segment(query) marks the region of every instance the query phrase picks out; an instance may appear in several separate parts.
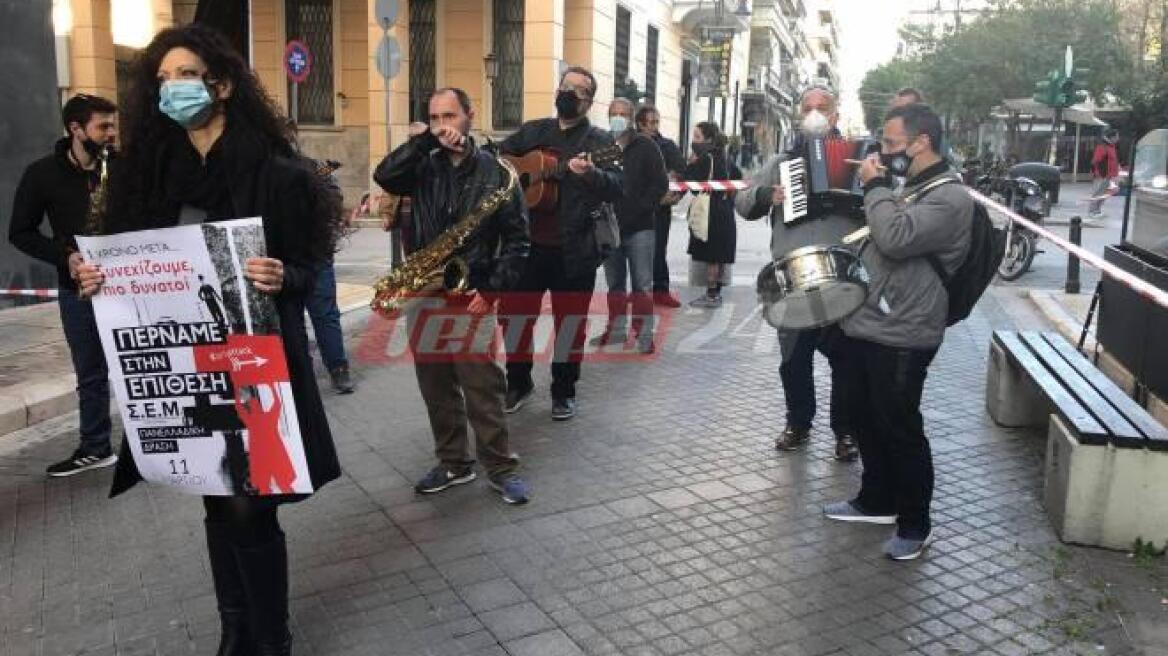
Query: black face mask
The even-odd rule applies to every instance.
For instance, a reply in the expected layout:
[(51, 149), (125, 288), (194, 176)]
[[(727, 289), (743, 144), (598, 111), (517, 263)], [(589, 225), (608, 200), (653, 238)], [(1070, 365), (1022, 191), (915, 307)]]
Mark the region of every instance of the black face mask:
[(713, 144), (706, 142), (702, 142), (698, 143), (693, 143), (692, 148), (695, 154), (700, 157), (703, 157), (713, 152), (714, 148)]
[(897, 176), (906, 176), (909, 169), (912, 163), (913, 157), (907, 154), (907, 149), (892, 153), (881, 153), (880, 158), (882, 165), (887, 169), (890, 174)]
[(555, 100), (555, 106), (559, 117), (567, 120), (571, 120), (580, 116), (580, 100), (574, 91), (566, 90), (562, 90), (557, 93)]
[(101, 144), (87, 137), (81, 141), (81, 144), (88, 155), (95, 158), (100, 157), (102, 151), (104, 146)]

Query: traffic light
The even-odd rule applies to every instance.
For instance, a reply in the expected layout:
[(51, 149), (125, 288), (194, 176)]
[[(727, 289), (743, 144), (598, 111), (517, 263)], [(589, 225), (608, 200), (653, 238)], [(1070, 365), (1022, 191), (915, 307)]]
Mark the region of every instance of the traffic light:
[(1048, 106), (1057, 106), (1059, 103), (1059, 96), (1061, 92), (1061, 75), (1056, 71), (1049, 71), (1045, 78), (1041, 79), (1036, 83), (1035, 90), (1033, 97), (1035, 101)]
[(1059, 88), (1058, 106), (1067, 107), (1084, 102), (1089, 98), (1084, 86), (1084, 82), (1089, 71), (1086, 69), (1074, 69), (1072, 77), (1062, 79)]

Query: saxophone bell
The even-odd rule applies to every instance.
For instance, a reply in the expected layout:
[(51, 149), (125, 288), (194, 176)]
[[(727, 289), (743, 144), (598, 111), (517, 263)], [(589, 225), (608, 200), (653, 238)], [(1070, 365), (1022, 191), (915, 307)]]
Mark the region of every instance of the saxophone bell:
[(446, 264), (443, 269), (443, 287), (447, 293), (459, 295), (467, 293), (470, 280), (470, 270), (469, 265), (464, 258), (457, 256), (453, 256)]

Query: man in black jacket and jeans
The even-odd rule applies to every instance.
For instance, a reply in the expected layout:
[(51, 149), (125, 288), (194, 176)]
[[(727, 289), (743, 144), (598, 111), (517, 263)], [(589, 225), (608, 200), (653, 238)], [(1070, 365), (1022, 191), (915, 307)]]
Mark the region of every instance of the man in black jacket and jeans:
[[(655, 211), (654, 224), (655, 235), (654, 252), (653, 277), (654, 300), (656, 304), (672, 308), (680, 308), (681, 302), (670, 290), (670, 276), (667, 261), (668, 240), (671, 227), (673, 206), (679, 202), (683, 195), (679, 192), (669, 193), (661, 199)], [(645, 105), (636, 111), (635, 121), (638, 132), (651, 138), (660, 150), (668, 173), (673, 179), (682, 180), (686, 166), (686, 161), (676, 142), (660, 134), (660, 115), (657, 109), (651, 105)]]
[[(107, 368), (90, 301), (79, 297), (75, 280), (76, 268), (82, 261), (73, 237), (84, 232), (89, 212), (90, 195), (98, 184), (102, 149), (113, 144), (116, 137), (116, 106), (104, 98), (82, 94), (69, 99), (62, 111), (63, 123), (68, 135), (57, 142), (53, 153), (31, 164), (25, 171), (15, 192), (8, 239), (17, 248), (30, 256), (54, 266), (58, 271), (59, 310), (77, 381), (80, 417), (80, 445), (70, 457), (49, 467), (46, 472), (53, 477), (69, 476), (91, 469), (111, 466), (117, 459), (111, 448), (110, 398)], [(39, 228), (47, 216), (52, 234), (51, 238), (42, 234)]]
[[(414, 353), (416, 374), (434, 433), (439, 462), (415, 486), (417, 493), (435, 493), (473, 480), (476, 476), (467, 448), (467, 419), (475, 430), (477, 453), (487, 472), (489, 484), (501, 494), (505, 503), (524, 504), (530, 496), (526, 483), (515, 473), (519, 460), (511, 450), (503, 406), (507, 386), (501, 366), (494, 360), (495, 304), (499, 295), (512, 289), (521, 277), (530, 246), (527, 217), (521, 190), (516, 187), (509, 200), (484, 221), (457, 253), (468, 264), (470, 296), (447, 294), (442, 317), (469, 318), (462, 351), (453, 354), (438, 345), (433, 334), (443, 321), (427, 322), (425, 312), (414, 312), (410, 318), (411, 347)], [(478, 149), (468, 133), (474, 113), (468, 95), (461, 89), (447, 88), (434, 91), (429, 102), (429, 124), (415, 123), (410, 126), (410, 139), (387, 156), (375, 170), (374, 180), (389, 193), (413, 197), (406, 249), (409, 254), (427, 246), (479, 206), (485, 197), (508, 184), (508, 174), (493, 156)]]
[[(620, 244), (609, 256), (604, 263), (608, 289), (608, 319), (605, 332), (593, 340), (594, 345), (623, 344), (630, 329), (635, 336), (638, 351), (647, 354), (654, 352), (654, 306), (652, 294), (655, 233), (654, 219), (660, 200), (668, 191), (668, 178), (661, 152), (652, 139), (632, 129), (633, 103), (625, 98), (615, 98), (609, 108), (609, 131), (621, 146), (625, 193), (615, 206), (620, 232)], [(631, 325), (628, 310), (631, 301), (632, 310)], [(631, 296), (627, 290), (626, 281), (631, 287)]]
[(557, 117), (530, 121), (501, 143), (500, 150), (506, 154), (521, 155), (537, 149), (552, 149), (568, 162), (568, 170), (558, 182), (558, 201), (554, 213), (531, 212), (532, 251), (516, 292), (504, 298), (502, 312), (508, 362), (507, 412), (516, 412), (533, 390), (532, 335), (544, 292), (550, 292), (555, 327), (551, 393), (553, 420), (564, 421), (576, 416), (576, 384), (580, 373), (580, 361), (586, 338), (587, 318), (600, 256), (593, 229), (605, 203), (615, 203), (622, 198), (622, 173), (614, 166), (595, 166), (584, 154), (614, 145), (611, 135), (590, 125), (587, 115), (597, 91), (596, 80), (588, 70), (572, 66), (562, 75), (556, 98)]

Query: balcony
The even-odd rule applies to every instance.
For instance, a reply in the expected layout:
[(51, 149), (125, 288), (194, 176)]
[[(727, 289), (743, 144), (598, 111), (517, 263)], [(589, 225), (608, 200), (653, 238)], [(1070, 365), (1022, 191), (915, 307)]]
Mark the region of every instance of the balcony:
[[(793, 49), (794, 47), (787, 20), (775, 3), (768, 0), (755, 0), (751, 19), (752, 30), (756, 36), (761, 31), (769, 32), (772, 38), (776, 40), (788, 49)], [(752, 40), (758, 37), (752, 36)]]
[(738, 4), (737, 0), (675, 0), (673, 4), (672, 17), (674, 23), (678, 24), (688, 33), (699, 36), (702, 28), (729, 30), (735, 33), (747, 32), (751, 26), (751, 16), (739, 16), (735, 14)]

